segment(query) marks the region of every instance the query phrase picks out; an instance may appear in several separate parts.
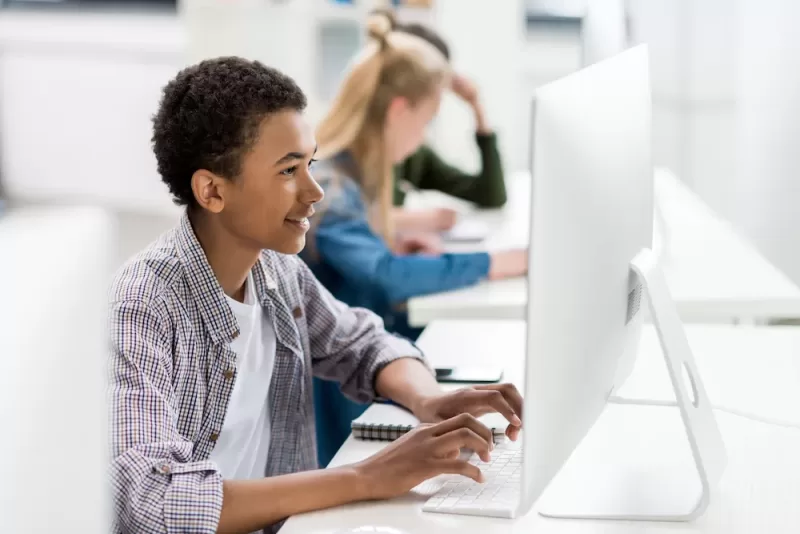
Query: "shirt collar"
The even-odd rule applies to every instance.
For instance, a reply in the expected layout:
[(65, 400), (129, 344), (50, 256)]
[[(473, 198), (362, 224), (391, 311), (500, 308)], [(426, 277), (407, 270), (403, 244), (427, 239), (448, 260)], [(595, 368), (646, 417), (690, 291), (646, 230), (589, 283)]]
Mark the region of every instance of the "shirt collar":
[[(215, 344), (223, 342), (229, 343), (238, 336), (240, 332), (237, 320), (226, 300), (224, 292), (216, 277), (198, 240), (189, 219), (188, 211), (185, 211), (181, 218), (176, 234), (176, 247), (178, 256), (186, 273), (187, 284), (192, 295), (199, 305), (200, 314), (207, 331)], [(252, 273), (258, 300), (262, 305), (269, 299), (268, 292), (276, 290), (277, 286), (273, 275), (274, 267), (267, 254), (262, 254), (250, 273)]]

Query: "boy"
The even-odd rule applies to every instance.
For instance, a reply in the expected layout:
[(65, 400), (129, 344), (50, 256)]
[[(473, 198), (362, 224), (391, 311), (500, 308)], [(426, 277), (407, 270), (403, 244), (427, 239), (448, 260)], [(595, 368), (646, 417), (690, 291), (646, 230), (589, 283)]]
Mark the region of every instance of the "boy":
[[(480, 470), (457, 458), (461, 447), (473, 449), (486, 459), (491, 448), (491, 432), (474, 418), (490, 411), (500, 411), (510, 422), (507, 434), (515, 440), (519, 432), (522, 401), (515, 387), (507, 384), (442, 393), (421, 354), (408, 342), (385, 332), (378, 318), (365, 310), (350, 308), (332, 298), (295, 255), (303, 248), (313, 206), (323, 194), (309, 172), (315, 148), (312, 130), (304, 120), (305, 96), (291, 79), (259, 63), (236, 58), (218, 58), (185, 69), (166, 86), (154, 123), (153, 144), (160, 174), (178, 203), (187, 207), (180, 224), (127, 263), (116, 276), (111, 293), (111, 444), (115, 526), (117, 532), (252, 532), (260, 529), (277, 530), (282, 520), (294, 514), (352, 502), (393, 497), (440, 473), (459, 473), (480, 481)], [(311, 374), (339, 382), (346, 393), (364, 403), (380, 396), (406, 407), (427, 424), (357, 465), (316, 471)]]

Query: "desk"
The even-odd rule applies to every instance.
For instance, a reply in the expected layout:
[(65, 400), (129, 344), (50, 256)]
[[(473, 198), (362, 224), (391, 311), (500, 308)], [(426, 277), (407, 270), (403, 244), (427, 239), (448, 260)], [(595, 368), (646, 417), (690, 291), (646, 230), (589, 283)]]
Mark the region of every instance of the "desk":
[[(667, 170), (660, 169), (655, 172), (655, 190), (658, 207), (667, 226), (663, 228), (658, 219), (654, 249), (662, 251), (662, 263), (670, 288), (683, 320), (687, 322), (740, 322), (751, 323), (773, 318), (800, 318), (800, 289), (756, 250), (751, 244), (739, 237), (731, 225), (719, 218), (692, 192)], [(523, 278), (491, 282), (485, 282), (469, 288), (412, 299), (408, 302), (409, 320), (413, 326), (423, 326), (436, 319), (523, 319), (527, 297), (526, 284)], [(529, 210), (530, 180), (528, 174), (522, 173), (509, 178), (509, 204), (501, 210), (475, 212), (469, 215), (484, 221), (493, 229), (492, 234), (479, 248), (493, 250), (510, 247), (527, 246), (529, 233)], [(475, 250), (477, 245), (458, 244), (449, 248), (455, 252)]]
[[(404, 497), (381, 503), (362, 503), (290, 518), (281, 534), (332, 534), (343, 528), (367, 525), (384, 525), (403, 529), (410, 534), (448, 533), (469, 534), (537, 534), (673, 534), (677, 533), (730, 534), (796, 534), (800, 528), (800, 430), (771, 426), (718, 412), (717, 419), (728, 450), (729, 462), (720, 487), (705, 515), (695, 522), (670, 524), (665, 523), (574, 521), (546, 519), (533, 512), (516, 520), (507, 520), (423, 513), (420, 508), (427, 495), (418, 490)], [(743, 327), (690, 325), (687, 333), (712, 402), (777, 418), (800, 422), (800, 329), (789, 327)], [(508, 367), (508, 378), (518, 383), (522, 353), (524, 341), (524, 326), (521, 321), (440, 321), (431, 325), (418, 341), (435, 365), (476, 363), (490, 353), (495, 360), (513, 361)], [(654, 330), (647, 326), (643, 333), (640, 358), (633, 373), (620, 395), (658, 398), (667, 393), (669, 387), (666, 377), (661, 374), (660, 354)], [(386, 444), (356, 440), (350, 437), (332, 463), (336, 465), (358, 461), (378, 451)]]

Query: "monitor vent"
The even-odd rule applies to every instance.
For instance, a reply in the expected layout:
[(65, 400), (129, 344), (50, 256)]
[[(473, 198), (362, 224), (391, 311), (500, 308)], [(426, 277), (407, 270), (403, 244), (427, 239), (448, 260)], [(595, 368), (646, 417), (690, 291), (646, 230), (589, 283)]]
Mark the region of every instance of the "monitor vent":
[(638, 283), (629, 293), (627, 301), (627, 315), (626, 324), (630, 322), (637, 314), (639, 311), (641, 303), (642, 285)]

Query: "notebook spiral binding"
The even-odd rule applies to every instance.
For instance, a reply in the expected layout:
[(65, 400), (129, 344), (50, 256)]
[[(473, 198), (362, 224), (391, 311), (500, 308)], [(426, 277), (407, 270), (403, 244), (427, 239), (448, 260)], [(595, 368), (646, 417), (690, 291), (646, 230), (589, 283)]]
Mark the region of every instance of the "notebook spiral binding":
[(374, 441), (393, 441), (400, 438), (405, 434), (411, 431), (414, 427), (411, 425), (371, 424), (367, 425), (354, 422), (350, 425), (354, 437), (358, 439)]

